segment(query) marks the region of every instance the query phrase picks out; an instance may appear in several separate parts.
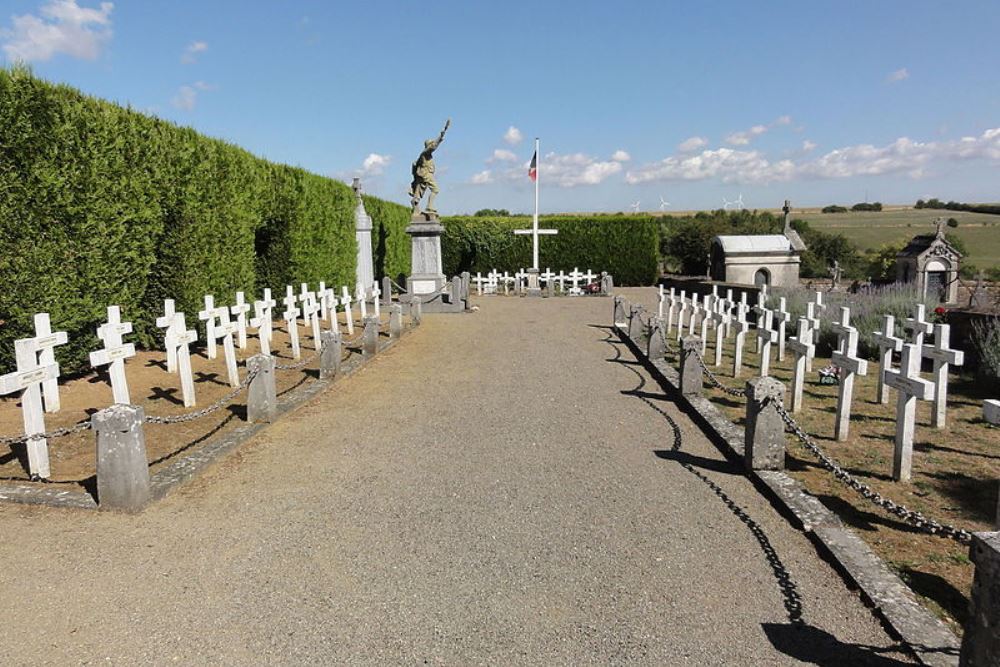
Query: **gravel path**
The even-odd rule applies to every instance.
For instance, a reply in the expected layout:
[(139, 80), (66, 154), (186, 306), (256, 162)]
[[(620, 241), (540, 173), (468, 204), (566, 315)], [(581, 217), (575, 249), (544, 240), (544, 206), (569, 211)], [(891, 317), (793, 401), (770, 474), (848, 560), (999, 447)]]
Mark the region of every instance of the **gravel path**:
[[(422, 328), (362, 371), (283, 420), (204, 475), (138, 517), (0, 505), (0, 601), (0, 664), (601, 664), (701, 665), (752, 664), (892, 665), (907, 661), (871, 614), (835, 573), (666, 397), (608, 330), (611, 300), (484, 298), (477, 314), (426, 317)], [(628, 293), (652, 301), (651, 289)]]

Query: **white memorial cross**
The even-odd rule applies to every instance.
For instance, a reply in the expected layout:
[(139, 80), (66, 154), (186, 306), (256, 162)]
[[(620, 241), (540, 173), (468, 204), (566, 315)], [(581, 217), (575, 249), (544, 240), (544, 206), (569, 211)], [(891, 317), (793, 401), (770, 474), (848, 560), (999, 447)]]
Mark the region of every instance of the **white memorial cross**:
[(539, 274), (540, 282), (544, 282), (547, 287), (548, 281), (554, 280), (555, 274), (547, 267), (545, 272)]
[(293, 288), (290, 285), (286, 287), (286, 295), (283, 301), (285, 308), (283, 315), (289, 335), (294, 360), (301, 357), (297, 323), (299, 311), (296, 307), (297, 300), (294, 294)]
[(223, 344), (224, 355), (226, 363), (228, 380), (231, 387), (238, 387), (240, 384), (233, 336), (237, 330), (237, 325), (229, 320), (229, 308), (224, 307), (217, 308), (215, 312), (219, 322), (214, 328), (214, 335), (218, 338), (222, 338)]
[[(157, 318), (155, 323), (158, 328), (162, 328), (166, 330), (164, 333), (165, 339), (171, 333), (171, 327), (175, 326), (175, 301), (172, 299), (164, 299), (164, 315)], [(167, 358), (167, 372), (176, 372), (177, 366), (176, 349), (171, 348), (169, 345), (165, 345)]]
[(726, 328), (726, 332), (725, 334), (728, 339), (732, 334), (733, 319), (732, 310), (736, 304), (733, 298), (733, 291), (730, 287), (726, 292), (726, 296), (724, 302), (724, 307), (729, 315), (729, 319)]
[(346, 322), (347, 332), (349, 336), (353, 336), (354, 332), (353, 313), (351, 307), (352, 299), (349, 291), (346, 286), (342, 286), (342, 293), (341, 302), (345, 308)]
[(376, 319), (380, 319), (380, 301), (381, 291), (379, 287), (378, 282), (374, 282), (372, 288), (370, 292), (373, 300), (374, 316)]
[(574, 267), (574, 270), (569, 275), (571, 283), (571, 288), (569, 293), (572, 295), (578, 295), (582, 294), (582, 290), (579, 288), (579, 284), (583, 278), (583, 274), (579, 272), (578, 267)]
[(185, 407), (193, 407), (196, 403), (190, 356), (189, 345), (197, 340), (197, 333), (194, 329), (188, 330), (186, 326), (186, 319), (183, 312), (175, 312), (172, 317), (173, 321), (167, 329), (165, 340), (168, 356), (172, 353), (176, 361), (181, 384), (183, 403)]
[(104, 349), (91, 352), (89, 356), (91, 365), (95, 367), (109, 365), (109, 375), (112, 387), (113, 396), (115, 404), (130, 404), (130, 399), (124, 367), (124, 359), (135, 355), (135, 346), (131, 343), (124, 344), (122, 340), (123, 335), (131, 333), (133, 329), (132, 322), (121, 322), (119, 306), (115, 305), (107, 308), (107, 322), (97, 327), (97, 335), (104, 343)]
[(339, 321), (337, 309), (339, 303), (334, 288), (327, 288), (326, 296), (329, 306), (329, 311), (328, 311), (331, 328), (334, 333), (340, 333)]
[(358, 304), (360, 313), (360, 317), (363, 322), (367, 317), (367, 302), (365, 291), (362, 285), (358, 284), (356, 287), (355, 299)]
[(315, 298), (310, 297), (302, 302), (302, 311), (305, 320), (311, 327), (313, 338), (313, 346), (316, 351), (321, 350), (322, 344), (320, 333), (320, 327), (319, 316), (321, 308)]
[(664, 316), (664, 311), (665, 295), (663, 285), (659, 283), (658, 288), (658, 317), (662, 319)]
[(749, 324), (746, 318), (747, 314), (747, 310), (742, 303), (737, 313), (737, 322), (738, 328), (734, 343), (734, 354), (733, 377), (739, 377), (742, 371), (743, 349), (745, 339), (749, 329)]
[(251, 305), (246, 302), (244, 292), (238, 291), (236, 294), (236, 304), (230, 308), (231, 314), (235, 316), (235, 321), (237, 336), (237, 344), (240, 349), (245, 349), (247, 344), (246, 319), (246, 314), (251, 310)]
[(326, 320), (328, 317), (327, 289), (324, 281), (320, 281), (317, 293), (317, 298), (320, 309), (319, 315), (321, 320)]
[(717, 308), (712, 311), (711, 317), (716, 326), (715, 347), (715, 357), (713, 365), (717, 367), (721, 364), (722, 360), (726, 329), (729, 327), (731, 316), (725, 307), (723, 302)]
[(249, 322), (249, 327), (257, 329), (257, 333), (261, 354), (270, 355), (269, 337), (265, 333), (265, 327), (268, 320), (269, 314), (266, 314), (266, 308), (263, 301), (254, 301), (254, 315)]
[(893, 467), (893, 478), (897, 481), (909, 481), (911, 475), (912, 455), (912, 448), (915, 424), (916, 400), (929, 400), (933, 397), (934, 383), (920, 378), (919, 373), (921, 354), (920, 349), (911, 344), (904, 344), (901, 356), (900, 370), (885, 370), (885, 381), (891, 387), (897, 390), (898, 395), (897, 404), (895, 440)]
[[(766, 306), (766, 288), (762, 287), (758, 292), (757, 304), (752, 308), (753, 312), (757, 315), (757, 319), (755, 325), (757, 329), (761, 329), (764, 324), (764, 313)], [(759, 355), (762, 348), (762, 340), (758, 335), (756, 345), (756, 350)]]
[(206, 338), (206, 354), (209, 359), (215, 359), (217, 354), (216, 347), (216, 337), (214, 332), (215, 314), (214, 295), (205, 295), (204, 300), (204, 309), (198, 313), (198, 318), (205, 322)]
[[(38, 313), (34, 315), (35, 339), (35, 345), (38, 356), (38, 366), (44, 367), (55, 363), (54, 347), (68, 343), (67, 333), (63, 331), (57, 332), (52, 332), (50, 318), (48, 313)], [(46, 412), (54, 413), (60, 411), (60, 402), (58, 382), (57, 378), (49, 378), (42, 382), (42, 393), (44, 400), (44, 408)]]
[[(56, 380), (59, 376), (59, 365), (53, 362), (42, 365), (38, 363), (37, 338), (15, 340), (15, 351), (16, 371), (0, 376), (0, 396), (21, 392), (22, 418), (26, 437), (46, 432), (40, 385), (48, 380)], [(51, 477), (46, 438), (30, 437), (26, 443), (30, 473), (43, 479)]]
[(536, 204), (532, 227), (531, 229), (522, 229), (514, 230), (515, 235), (532, 235), (532, 268), (537, 271), (539, 268), (539, 235), (553, 235), (558, 234), (558, 230), (554, 229), (540, 229), (538, 225), (537, 200), (537, 187), (536, 189)]
[(677, 340), (679, 341), (684, 337), (685, 329), (685, 316), (687, 312), (688, 303), (685, 290), (681, 290), (679, 300), (679, 307), (677, 325)]
[(673, 328), (674, 318), (676, 311), (676, 303), (675, 288), (671, 287), (669, 290), (669, 295), (667, 298), (668, 308), (667, 306), (666, 327), (665, 333), (669, 335)]
[(693, 335), (695, 330), (695, 324), (700, 312), (699, 295), (696, 293), (691, 295), (691, 303), (692, 309), (688, 321), (688, 335)]
[(708, 294), (703, 297), (703, 309), (700, 324), (700, 335), (702, 342), (702, 352), (703, 358), (707, 351), (707, 340), (708, 330), (710, 326), (714, 321), (712, 316), (713, 312), (713, 296)]
[(880, 365), (877, 380), (877, 402), (881, 404), (887, 404), (889, 400), (887, 386), (885, 382), (885, 372), (892, 369), (893, 352), (902, 352), (903, 340), (895, 336), (895, 329), (894, 316), (887, 314), (884, 318), (882, 331), (873, 331), (873, 338), (879, 349), (879, 361)]
[(477, 272), (476, 277), (472, 280), (476, 283), (478, 296), (483, 296), (483, 284), (484, 280), (481, 274), (481, 272)]
[(857, 329), (849, 325), (850, 309), (846, 307), (840, 307), (840, 321), (833, 324), (832, 329), (838, 337), (838, 350), (831, 355), (831, 364), (841, 370), (840, 376), (835, 428), (835, 436), (838, 441), (844, 441), (848, 438), (853, 393), (854, 375), (859, 375), (863, 376), (867, 374), (867, 361), (857, 357), (858, 337)]
[(315, 293), (308, 289), (308, 283), (301, 283), (301, 288), (298, 296), (300, 304), (302, 305), (301, 314), (304, 326), (308, 325), (309, 316), (306, 312), (306, 307), (307, 302), (313, 302), (315, 299)]
[(914, 316), (904, 320), (904, 330), (912, 332), (911, 342), (918, 347), (918, 351), (922, 348), (925, 335), (929, 335), (933, 329), (933, 325), (929, 322), (925, 320), (925, 305), (921, 303), (914, 304)]
[(949, 365), (960, 366), (964, 364), (964, 353), (960, 350), (950, 349), (950, 325), (937, 323), (934, 327), (934, 345), (924, 345), (921, 350), (922, 356), (933, 360), (933, 371), (934, 391), (931, 424), (938, 429), (944, 429), (946, 422), (946, 409)]
[(486, 291), (485, 289), (486, 294), (497, 294), (498, 292), (497, 288), (499, 284), (500, 273), (494, 268), (487, 276)]
[[(815, 313), (816, 305), (813, 301), (806, 304), (806, 318), (810, 326), (812, 333), (811, 340), (814, 344), (819, 337), (821, 319)], [(814, 354), (806, 358), (806, 371), (812, 372)]]
[(786, 342), (787, 324), (791, 319), (791, 315), (787, 310), (787, 303), (785, 297), (780, 297), (778, 308), (774, 313), (774, 320), (777, 324), (778, 344), (778, 360), (783, 361), (785, 357), (785, 348)]
[(792, 412), (797, 412), (801, 409), (803, 388), (806, 374), (806, 361), (815, 355), (815, 347), (813, 343), (813, 331), (807, 318), (801, 317), (798, 321), (798, 327), (797, 336), (789, 339), (788, 347), (795, 356), (793, 368), (792, 391)]
[(599, 277), (595, 274), (588, 268), (586, 272), (582, 277), (585, 285), (589, 285), (594, 284), (595, 279)]
[(562, 269), (559, 273), (556, 277), (556, 280), (560, 288), (560, 292), (565, 292), (565, 284), (567, 280), (567, 277)]
[(771, 354), (771, 346), (778, 341), (778, 332), (772, 329), (773, 323), (773, 311), (766, 308), (762, 308), (757, 331), (757, 339), (760, 346), (760, 377), (769, 377), (769, 370)]

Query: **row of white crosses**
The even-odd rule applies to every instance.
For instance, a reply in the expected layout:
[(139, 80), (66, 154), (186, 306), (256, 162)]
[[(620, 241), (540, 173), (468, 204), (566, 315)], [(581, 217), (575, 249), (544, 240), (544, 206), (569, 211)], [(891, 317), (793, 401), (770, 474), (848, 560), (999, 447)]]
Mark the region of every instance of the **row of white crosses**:
[[(476, 285), (478, 295), (498, 294), (502, 288), (504, 294), (509, 294), (512, 289), (516, 291), (527, 284), (528, 274), (522, 269), (512, 275), (505, 271), (501, 273), (495, 269), (484, 276), (479, 271), (470, 281)], [(557, 274), (548, 269), (539, 273), (539, 282), (546, 285), (551, 281), (559, 286), (561, 290), (575, 296), (584, 293), (579, 284), (590, 285), (599, 277), (589, 269), (582, 273), (577, 267), (567, 275), (563, 270)], [(567, 290), (567, 283), (571, 287)]]

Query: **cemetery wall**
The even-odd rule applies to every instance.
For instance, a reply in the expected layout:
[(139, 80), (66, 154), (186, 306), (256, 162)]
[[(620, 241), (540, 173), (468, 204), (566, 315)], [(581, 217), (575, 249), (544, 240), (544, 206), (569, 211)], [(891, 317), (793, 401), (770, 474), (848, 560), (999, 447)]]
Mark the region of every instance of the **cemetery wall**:
[[(281, 294), (285, 284), (303, 282), (353, 285), (355, 273), (354, 194), (346, 184), (288, 166), (271, 163), (233, 145), (32, 76), (25, 68), (0, 69), (0, 371), (11, 370), (14, 339), (31, 335), (34, 312), (50, 312), (53, 328), (69, 332), (70, 344), (58, 347), (57, 358), (65, 372), (85, 367), (87, 352), (99, 346), (94, 332), (110, 304), (118, 304), (135, 327), (139, 345), (152, 345), (162, 334), (153, 325), (165, 298), (174, 298), (180, 311), (198, 313), (204, 294), (231, 295), (240, 289), (252, 297), (268, 286)], [(391, 276), (408, 262), (407, 209), (369, 197), (365, 201), (385, 242), (375, 247), (387, 253), (375, 259)]]
[[(597, 216), (591, 217), (551, 216), (539, 221), (540, 227), (558, 230), (558, 235), (543, 236), (540, 243), (540, 268), (567, 271), (577, 268), (611, 272), (616, 285), (653, 285), (658, 275), (658, 252), (659, 234), (657, 221), (648, 216)], [(530, 235), (514, 235), (513, 230), (531, 228), (531, 218), (527, 216), (511, 217), (450, 217), (443, 220), (446, 228), (442, 242), (445, 275), (454, 275), (463, 271), (487, 273), (492, 270), (513, 271), (530, 266), (532, 253)]]

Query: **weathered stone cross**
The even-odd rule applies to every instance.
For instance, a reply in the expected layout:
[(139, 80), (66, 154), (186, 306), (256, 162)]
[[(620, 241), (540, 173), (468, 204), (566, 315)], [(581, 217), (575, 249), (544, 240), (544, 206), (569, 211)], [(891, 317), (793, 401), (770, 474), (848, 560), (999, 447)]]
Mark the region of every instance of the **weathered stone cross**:
[(707, 340), (708, 330), (710, 326), (714, 321), (712, 317), (714, 297), (710, 293), (703, 296), (703, 310), (700, 323), (700, 335), (702, 343), (702, 355), (704, 356), (707, 351)]
[(319, 287), (316, 295), (320, 309), (319, 315), (321, 320), (326, 320), (328, 316), (327, 289), (324, 281), (319, 281)]
[(193, 330), (187, 330), (185, 315), (181, 312), (175, 312), (172, 317), (172, 322), (167, 328), (165, 339), (165, 346), (169, 357), (171, 353), (175, 359), (181, 383), (183, 402), (185, 407), (193, 407), (196, 403), (190, 356), (189, 345), (197, 340), (197, 332)]
[(263, 289), (263, 299), (254, 302), (254, 316), (250, 323), (251, 327), (257, 328), (258, 339), (260, 344), (261, 354), (270, 355), (270, 344), (272, 336), (272, 309), (278, 304), (273, 300), (270, 288)]
[[(54, 362), (39, 365), (38, 358), (37, 338), (17, 339), (14, 344), (15, 351), (16, 371), (0, 376), (0, 396), (21, 392), (21, 405), (25, 436), (31, 436), (45, 432), (44, 415), (40, 384), (50, 380), (56, 380), (59, 376), (59, 365)], [(26, 443), (30, 475), (45, 479), (51, 477), (46, 438), (30, 437)]]
[(283, 315), (289, 335), (293, 358), (298, 360), (301, 356), (297, 320), (298, 322), (299, 309), (295, 307), (297, 301), (292, 286), (286, 285), (286, 295), (283, 301), (285, 308)]
[(780, 297), (778, 308), (774, 314), (774, 319), (777, 324), (778, 342), (778, 360), (783, 361), (785, 356), (786, 336), (786, 328), (787, 324), (791, 319), (791, 315), (787, 310), (786, 297)]
[(206, 354), (209, 359), (215, 359), (217, 354), (216, 347), (216, 338), (214, 330), (215, 318), (215, 304), (213, 295), (204, 295), (204, 309), (198, 313), (198, 318), (205, 322), (206, 338)]
[(349, 336), (353, 336), (354, 332), (353, 314), (351, 307), (352, 299), (347, 286), (342, 286), (342, 293), (341, 302), (345, 308), (346, 322), (347, 332)]
[(328, 312), (332, 332), (339, 334), (340, 332), (339, 321), (337, 309), (339, 303), (334, 288), (327, 288), (326, 295), (329, 309)]
[(700, 315), (701, 309), (699, 301), (699, 294), (695, 293), (691, 297), (691, 303), (692, 309), (688, 321), (688, 335), (694, 335), (696, 321)]
[[(814, 343), (818, 340), (820, 329), (820, 319), (816, 312), (816, 304), (809, 301), (806, 305), (806, 318), (812, 331), (811, 341)], [(814, 354), (806, 358), (806, 372), (812, 372)]]
[(677, 326), (677, 341), (680, 341), (684, 337), (685, 331), (685, 316), (687, 311), (688, 303), (685, 297), (686, 291), (681, 289), (680, 296)]
[(240, 349), (245, 349), (247, 344), (246, 315), (252, 307), (246, 302), (244, 292), (238, 291), (236, 294), (236, 304), (230, 308), (231, 314), (235, 316), (235, 323), (237, 335), (237, 344)]
[(236, 332), (236, 324), (229, 319), (229, 308), (224, 306), (216, 309), (215, 316), (219, 319), (219, 323), (214, 327), (214, 334), (217, 338), (222, 338), (225, 361), (226, 361), (228, 381), (231, 387), (238, 387), (240, 383), (238, 372), (233, 336)]
[[(167, 329), (164, 333), (165, 338), (171, 334), (171, 327), (176, 326), (175, 316), (175, 301), (172, 299), (164, 299), (164, 314), (156, 319), (155, 323), (157, 327)], [(176, 349), (166, 344), (167, 366), (167, 371), (172, 373), (177, 371), (177, 364)]]
[[(49, 313), (38, 313), (34, 316), (35, 338), (35, 344), (38, 355), (38, 365), (43, 367), (55, 363), (54, 347), (68, 343), (67, 333), (63, 331), (52, 333)], [(58, 383), (57, 378), (50, 378), (42, 382), (42, 392), (44, 400), (44, 408), (46, 412), (52, 413), (60, 411), (60, 401)]]
[(364, 321), (367, 317), (367, 300), (364, 287), (359, 283), (356, 287), (355, 299), (359, 307), (361, 320)]
[(894, 316), (887, 313), (884, 317), (882, 330), (873, 332), (873, 337), (879, 349), (879, 360), (880, 366), (877, 379), (877, 403), (888, 404), (888, 391), (885, 382), (885, 372), (892, 369), (893, 352), (902, 352), (903, 340), (895, 336)]
[(799, 317), (798, 322), (797, 336), (789, 339), (788, 346), (795, 357), (792, 386), (792, 412), (797, 412), (801, 409), (803, 389), (806, 371), (806, 361), (815, 355), (815, 347), (813, 343), (813, 333), (808, 317)]
[(932, 382), (920, 378), (919, 373), (921, 355), (920, 348), (912, 344), (904, 344), (902, 351), (900, 370), (885, 370), (885, 382), (898, 391), (893, 469), (893, 478), (897, 481), (909, 481), (911, 476), (912, 448), (915, 424), (916, 400), (929, 400), (933, 397), (934, 386)]
[(960, 350), (950, 349), (950, 325), (937, 323), (934, 327), (934, 345), (924, 345), (921, 349), (922, 356), (933, 360), (934, 396), (933, 395), (932, 426), (942, 430), (946, 424), (946, 413), (949, 365), (960, 366), (964, 364), (964, 353)]
[(929, 322), (925, 320), (925, 304), (919, 303), (914, 304), (914, 316), (904, 320), (904, 330), (912, 332), (911, 342), (917, 346), (918, 351), (922, 348), (925, 335), (929, 335), (933, 329), (933, 325)]
[(857, 357), (858, 337), (857, 329), (849, 325), (850, 315), (850, 309), (846, 307), (840, 307), (840, 321), (833, 324), (832, 329), (838, 337), (838, 350), (831, 355), (831, 364), (841, 370), (838, 397), (838, 401), (835, 426), (835, 436), (837, 440), (842, 441), (848, 439), (854, 379), (856, 374), (863, 376), (867, 374), (867, 361)]
[(734, 354), (733, 377), (739, 377), (742, 371), (743, 349), (746, 336), (749, 330), (749, 324), (746, 318), (747, 311), (742, 304), (738, 310), (736, 323), (738, 327), (734, 343)]
[[(755, 325), (758, 330), (764, 326), (764, 312), (766, 308), (767, 295), (766, 294), (766, 287), (762, 286), (758, 293), (757, 304), (752, 309), (757, 316), (757, 320)], [(759, 336), (757, 339), (756, 348), (757, 353), (760, 354), (762, 347), (762, 340)]]
[(133, 343), (123, 343), (122, 336), (133, 331), (132, 322), (121, 322), (120, 309), (117, 305), (107, 307), (107, 322), (99, 326), (97, 330), (97, 335), (104, 343), (104, 349), (91, 352), (89, 356), (91, 365), (95, 367), (109, 365), (109, 376), (111, 381), (114, 403), (119, 404), (130, 404), (130, 397), (124, 367), (124, 359), (135, 356), (135, 348)]
[(314, 294), (310, 292), (308, 297), (302, 301), (302, 309), (304, 320), (311, 326), (314, 350), (320, 351), (322, 347), (319, 318), (321, 308), (316, 299)]
[(373, 300), (374, 318), (379, 319), (380, 317), (380, 301), (381, 291), (377, 282), (374, 282), (370, 294)]
[(772, 344), (776, 343), (778, 338), (778, 333), (772, 329), (773, 321), (773, 311), (763, 307), (758, 321), (757, 338), (760, 349), (760, 376), (768, 378)]

